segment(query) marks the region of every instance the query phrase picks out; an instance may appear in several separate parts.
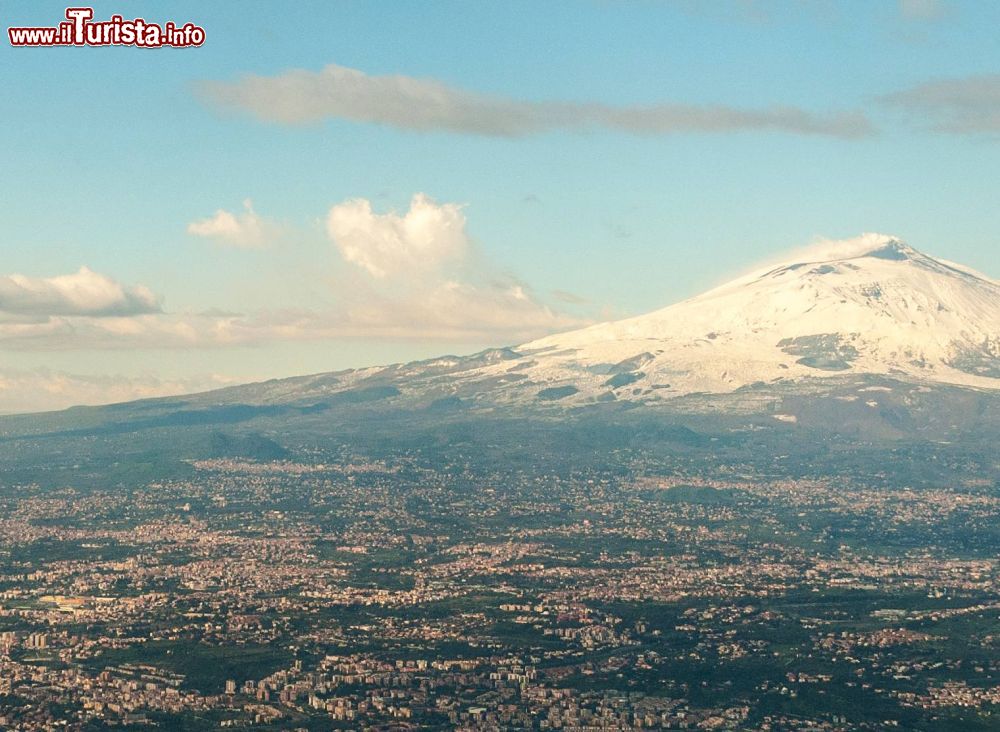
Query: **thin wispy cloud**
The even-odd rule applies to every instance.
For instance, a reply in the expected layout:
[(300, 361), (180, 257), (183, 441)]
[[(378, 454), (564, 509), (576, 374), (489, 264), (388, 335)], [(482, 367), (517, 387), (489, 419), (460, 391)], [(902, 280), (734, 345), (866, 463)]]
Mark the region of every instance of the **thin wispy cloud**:
[(935, 131), (959, 134), (981, 134), (994, 135), (1000, 132), (1000, 74), (987, 74), (967, 77), (931, 81), (883, 97), (883, 102), (906, 113), (917, 122)]
[(320, 341), (342, 339), (412, 341), (433, 340), (472, 343), (512, 344), (527, 341), (553, 332), (587, 325), (592, 321), (570, 315), (541, 304), (524, 285), (447, 280), (424, 285), (403, 295), (360, 287), (325, 309), (265, 309), (241, 315), (221, 316), (180, 313), (109, 319), (85, 318), (56, 318), (34, 323), (0, 323), (0, 348), (25, 352), (42, 352), (88, 350), (114, 351), (153, 348), (163, 350), (217, 349), (280, 342)]
[(946, 14), (946, 4), (941, 0), (898, 0), (899, 11), (902, 17), (907, 20), (927, 21), (939, 19)]
[(770, 131), (851, 139), (873, 135), (874, 127), (863, 113), (855, 111), (813, 112), (792, 106), (749, 108), (721, 105), (700, 105), (669, 102), (647, 105), (618, 106), (595, 102), (528, 101), (464, 90), (434, 80), (398, 75), (373, 76), (344, 66), (330, 65), (318, 72), (295, 69), (275, 76), (247, 76), (235, 81), (203, 81), (198, 88), (203, 97), (217, 106), (249, 112), (263, 121), (284, 124), (312, 123), (328, 119), (342, 119), (360, 123), (373, 123), (412, 131), (439, 131), (512, 138), (554, 131), (611, 130), (634, 135), (663, 135), (679, 133), (724, 133), (754, 131)]
[(565, 290), (555, 289), (550, 292), (556, 299), (562, 302), (575, 305), (587, 304), (590, 300), (574, 293)]
[[(848, 22), (857, 16), (844, 3), (831, 0), (717, 0), (708, 3), (701, 0), (671, 0), (676, 7), (691, 15), (708, 18), (718, 22), (740, 22), (763, 26), (806, 20), (826, 26)], [(895, 0), (895, 11), (898, 18), (904, 21), (931, 21), (939, 19), (950, 13), (953, 4), (944, 0)], [(872, 4), (873, 9), (880, 9)]]

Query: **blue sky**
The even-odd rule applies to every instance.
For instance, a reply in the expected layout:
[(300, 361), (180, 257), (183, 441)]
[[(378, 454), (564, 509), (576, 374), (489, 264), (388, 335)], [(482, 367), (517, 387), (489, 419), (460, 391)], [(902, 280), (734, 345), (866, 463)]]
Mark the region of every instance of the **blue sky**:
[[(95, 15), (194, 22), (206, 29), (206, 44), (188, 49), (0, 47), (3, 179), (0, 206), (0, 411), (48, 408), (204, 388), (219, 384), (403, 360), (517, 342), (561, 328), (662, 307), (819, 237), (846, 238), (868, 230), (897, 234), (919, 249), (997, 275), (1000, 149), (1000, 3), (921, 0), (849, 2), (582, 0), (577, 2), (95, 3)], [(65, 4), (3, 0), (0, 15), (5, 27), (54, 25), (64, 17)]]

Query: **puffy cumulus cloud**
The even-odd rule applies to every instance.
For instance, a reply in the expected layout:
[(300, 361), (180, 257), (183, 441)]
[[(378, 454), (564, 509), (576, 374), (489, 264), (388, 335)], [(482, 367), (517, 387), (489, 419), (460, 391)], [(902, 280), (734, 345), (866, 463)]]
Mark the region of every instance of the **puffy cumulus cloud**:
[(55, 316), (78, 316), (101, 317), (128, 316), (161, 311), (155, 295), (145, 286), (125, 286), (86, 267), (82, 267), (75, 273), (45, 278), (30, 277), (19, 274), (0, 276), (0, 321), (34, 321)]
[(1000, 74), (985, 74), (967, 77), (932, 81), (882, 97), (885, 103), (902, 111), (936, 131), (959, 134), (978, 134), (995, 135), (1000, 132)]
[(378, 214), (373, 212), (371, 202), (364, 199), (354, 199), (333, 206), (328, 213), (326, 224), (327, 232), (345, 260), (363, 268), (375, 277), (383, 278), (391, 274), (420, 272), (437, 268), (444, 262), (464, 257), (469, 244), (465, 228), (466, 221), (459, 205), (451, 203), (439, 205), (426, 195), (419, 193), (412, 197), (409, 210), (403, 215), (393, 212)]
[(594, 102), (523, 101), (500, 96), (487, 95), (452, 87), (436, 80), (396, 75), (372, 76), (358, 70), (330, 64), (319, 72), (297, 69), (274, 76), (246, 76), (234, 82), (214, 81), (201, 82), (201, 95), (215, 105), (247, 111), (264, 121), (287, 124), (308, 123), (328, 119), (343, 119), (363, 123), (375, 123), (414, 131), (443, 131), (503, 137), (518, 137), (550, 131), (607, 129), (631, 134), (654, 135), (689, 132), (720, 133), (743, 131), (776, 131), (795, 134), (853, 138), (868, 136), (874, 132), (871, 122), (860, 112), (815, 113), (788, 105), (751, 109), (728, 106), (667, 103), (649, 105), (615, 106)]
[(235, 379), (219, 375), (209, 375), (175, 379), (166, 379), (152, 375), (129, 376), (111, 375), (82, 375), (44, 369), (32, 370), (5, 370), (0, 370), (0, 414), (7, 414), (56, 410), (78, 405), (99, 405), (147, 398), (176, 395), (217, 388), (237, 383)]
[(279, 234), (279, 227), (274, 223), (259, 216), (254, 210), (251, 199), (246, 199), (243, 203), (244, 211), (233, 213), (219, 208), (211, 217), (190, 222), (187, 227), (187, 233), (196, 236), (211, 239), (222, 245), (240, 248), (264, 248)]
[(359, 268), (364, 276), (351, 278), (348, 287), (342, 288), (340, 309), (324, 324), (335, 332), (373, 337), (449, 339), (506, 343), (584, 324), (585, 320), (556, 311), (537, 299), (528, 286), (509, 277), (497, 276), (481, 258), (470, 256), (472, 249), (461, 204), (438, 203), (423, 193), (416, 193), (404, 215), (396, 212), (375, 213), (370, 200), (354, 199), (332, 206), (327, 217), (327, 233), (344, 261)]

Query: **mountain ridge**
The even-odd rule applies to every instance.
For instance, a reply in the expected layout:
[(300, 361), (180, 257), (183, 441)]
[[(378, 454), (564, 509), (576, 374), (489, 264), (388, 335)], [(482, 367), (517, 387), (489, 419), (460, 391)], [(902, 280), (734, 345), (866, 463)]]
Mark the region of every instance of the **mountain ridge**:
[(308, 409), (345, 408), (349, 406), (489, 410), (519, 407), (549, 411), (615, 402), (639, 406), (673, 402), (701, 394), (723, 394), (759, 390), (761, 394), (790, 389), (829, 393), (854, 380), (865, 389), (868, 377), (910, 384), (917, 388), (944, 386), (993, 392), (1000, 390), (1000, 283), (969, 268), (923, 254), (896, 237), (870, 233), (854, 239), (827, 244), (787, 260), (759, 268), (701, 294), (650, 313), (548, 336), (513, 347), (491, 348), (468, 356), (443, 356), (420, 361), (276, 379), (183, 396), (144, 400), (102, 408), (112, 413), (121, 406), (171, 404), (180, 407), (293, 404)]

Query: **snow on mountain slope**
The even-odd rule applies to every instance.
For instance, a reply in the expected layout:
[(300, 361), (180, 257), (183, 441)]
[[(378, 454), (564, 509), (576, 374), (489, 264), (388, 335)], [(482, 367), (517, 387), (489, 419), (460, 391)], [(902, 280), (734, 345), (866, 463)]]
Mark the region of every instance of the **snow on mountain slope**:
[(827, 246), (825, 251), (759, 271), (693, 298), (648, 314), (543, 338), (513, 349), (522, 358), (500, 362), (478, 370), (481, 375), (516, 371), (538, 386), (552, 388), (541, 396), (576, 402), (601, 397), (666, 397), (695, 392), (727, 392), (749, 384), (858, 373), (875, 374), (1000, 390), (1000, 283), (964, 267), (924, 255), (889, 235), (867, 234), (859, 238)]
[[(613, 400), (649, 403), (703, 393), (726, 395), (746, 386), (760, 385), (768, 387), (742, 393), (756, 409), (761, 395), (824, 388), (839, 389), (853, 377), (867, 376), (911, 383), (917, 392), (939, 383), (1000, 391), (1000, 282), (962, 266), (930, 257), (887, 235), (867, 234), (855, 239), (828, 243), (677, 304), (644, 315), (550, 336), (512, 348), (491, 349), (471, 356), (449, 356), (417, 362), (292, 378), (205, 393), (201, 400), (216, 403), (386, 404), (390, 409), (407, 403), (441, 410), (514, 406), (573, 406)], [(858, 378), (853, 381), (856, 393), (891, 389)], [(841, 398), (876, 406), (878, 400), (855, 393)], [(779, 414), (774, 418), (792, 422), (795, 415)]]

